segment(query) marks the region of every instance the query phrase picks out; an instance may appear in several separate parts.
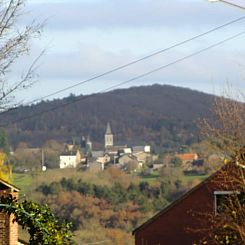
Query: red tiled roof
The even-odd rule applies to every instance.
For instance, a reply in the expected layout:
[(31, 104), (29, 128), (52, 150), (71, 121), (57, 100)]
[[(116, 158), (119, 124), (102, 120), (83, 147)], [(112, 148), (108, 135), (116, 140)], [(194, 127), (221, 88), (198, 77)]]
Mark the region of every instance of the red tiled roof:
[(198, 159), (197, 158), (197, 154), (195, 153), (186, 153), (182, 154), (177, 154), (177, 157), (181, 159), (183, 161), (190, 161)]

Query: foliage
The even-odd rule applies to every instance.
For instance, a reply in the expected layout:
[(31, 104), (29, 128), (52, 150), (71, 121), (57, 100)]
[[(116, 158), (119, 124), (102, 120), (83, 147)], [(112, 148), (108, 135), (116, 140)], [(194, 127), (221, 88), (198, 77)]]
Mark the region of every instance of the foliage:
[(173, 157), (171, 160), (171, 164), (175, 167), (180, 167), (182, 164), (182, 160), (178, 157)]
[[(74, 136), (89, 135), (94, 143), (101, 146), (104, 138), (105, 127), (109, 118), (116, 137), (122, 141), (127, 141), (155, 143), (157, 147), (167, 150), (179, 150), (181, 145), (189, 145), (198, 141), (198, 134), (195, 121), (202, 116), (208, 116), (214, 97), (206, 94), (186, 89), (164, 85), (152, 85), (154, 86), (132, 88), (123, 90), (118, 90), (103, 94), (99, 94), (95, 96), (89, 96), (80, 103), (79, 99), (84, 97), (76, 97), (78, 102), (54, 111), (49, 109), (62, 105), (67, 102), (67, 98), (50, 101), (44, 101), (32, 106), (22, 107), (16, 110), (14, 115), (5, 115), (0, 117), (2, 123), (8, 122), (11, 128), (9, 135), (11, 142), (15, 147), (21, 141), (29, 143), (31, 145), (40, 147), (43, 143), (49, 139), (53, 139), (59, 142), (64, 142)], [(34, 110), (37, 114), (42, 111), (50, 111), (37, 117), (18, 122), (19, 118), (30, 116)], [(13, 128), (11, 124), (12, 120), (16, 122)]]
[[(88, 172), (81, 172), (74, 169), (58, 170), (49, 170), (34, 177), (31, 184), (29, 184), (29, 189), (25, 188), (26, 196), (36, 202), (43, 204), (48, 204), (54, 214), (63, 219), (67, 220), (73, 224), (73, 229), (74, 239), (79, 244), (82, 242), (86, 244), (98, 242), (106, 240), (105, 244), (133, 244), (132, 239), (131, 231), (148, 219), (156, 212), (162, 209), (193, 185), (188, 185), (191, 181), (194, 185), (194, 181), (195, 176), (185, 176), (180, 172), (180, 168), (171, 168), (166, 174), (161, 176), (156, 172), (149, 176), (151, 181), (146, 176), (142, 178), (138, 176), (125, 174), (118, 169), (110, 168), (102, 172), (96, 174)], [(116, 241), (112, 238), (113, 234), (118, 234)], [(23, 177), (23, 174), (16, 174), (17, 177)], [(181, 186), (178, 185), (178, 179), (181, 180)], [(26, 173), (25, 176), (30, 176), (30, 173)], [(169, 178), (171, 174), (174, 178)], [(123, 240), (120, 239), (123, 235)], [(27, 181), (23, 179), (23, 182)]]
[(216, 153), (222, 153), (226, 156), (230, 157), (234, 157), (237, 152), (245, 145), (245, 134), (244, 136), (245, 128), (244, 122), (245, 118), (245, 105), (241, 102), (245, 99), (244, 95), (236, 95), (232, 96), (232, 91), (225, 92), (226, 97), (217, 97), (214, 102), (212, 110), (212, 120), (206, 118), (201, 121), (200, 126), (201, 131), (203, 135), (208, 141), (212, 148), (216, 150)]
[(92, 197), (105, 200), (110, 205), (117, 209), (118, 204), (119, 205), (125, 204), (131, 201), (138, 205), (140, 210), (142, 206), (151, 206), (154, 210), (154, 205), (153, 201), (156, 199), (164, 199), (164, 193), (160, 190), (160, 186), (151, 186), (146, 182), (142, 182), (138, 185), (130, 184), (128, 188), (123, 187), (122, 185), (116, 182), (110, 187), (93, 184), (88, 183), (81, 180), (75, 181), (72, 179), (68, 179), (64, 178), (59, 182), (53, 182), (49, 185), (43, 184), (39, 186), (37, 190), (41, 192), (45, 195), (56, 195), (63, 191), (76, 191), (85, 196), (92, 196)]
[(42, 155), (41, 154), (41, 150), (37, 148), (38, 149), (33, 148), (23, 147), (21, 146), (17, 148), (15, 152), (13, 162), (14, 160), (14, 170), (16, 171), (20, 169), (21, 170), (29, 170), (27, 171), (34, 170), (40, 170), (41, 168), (41, 159)]
[[(84, 181), (82, 179), (76, 180), (69, 178), (64, 178), (57, 182), (53, 182), (49, 184), (43, 184), (38, 187), (40, 202), (48, 204), (54, 212), (64, 219), (66, 219), (73, 223), (74, 234), (80, 234), (81, 237), (85, 237), (85, 233), (81, 231), (84, 227), (89, 233), (90, 228), (86, 227), (92, 222), (100, 229), (105, 229), (106, 239), (115, 240), (110, 234), (117, 234), (121, 236), (132, 236), (127, 234), (153, 213), (160, 210), (169, 203), (165, 198), (165, 194), (161, 189), (161, 184), (150, 185), (148, 182), (141, 182), (137, 184), (132, 183), (126, 186), (114, 181), (111, 186), (104, 186)], [(97, 238), (93, 237), (89, 237), (89, 242), (95, 242)], [(125, 244), (118, 238), (119, 240), (112, 244)]]
[(54, 140), (48, 140), (42, 147), (44, 155), (44, 160), (45, 166), (47, 166), (49, 168), (55, 168), (59, 167), (59, 156), (61, 152), (62, 152), (64, 147), (63, 144), (61, 144)]
[(12, 167), (9, 161), (8, 160), (7, 155), (5, 153), (1, 152), (0, 153), (0, 179), (4, 180), (8, 182), (11, 182), (12, 180)]
[(20, 203), (14, 198), (12, 196), (6, 197), (2, 196), (0, 204), (1, 210), (2, 211), (8, 214), (14, 214), (15, 216), (14, 222), (16, 222), (21, 225), (23, 229), (28, 229), (30, 236), (29, 243), (34, 245), (59, 245), (72, 244), (71, 238), (72, 234), (70, 231), (70, 224), (61, 222), (55, 217), (47, 206), (42, 206), (33, 202), (29, 201), (24, 201)]

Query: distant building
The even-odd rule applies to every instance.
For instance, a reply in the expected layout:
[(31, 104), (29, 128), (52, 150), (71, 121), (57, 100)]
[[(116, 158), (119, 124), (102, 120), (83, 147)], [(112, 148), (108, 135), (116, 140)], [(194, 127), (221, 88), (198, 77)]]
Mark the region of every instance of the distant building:
[(146, 145), (145, 147), (144, 145), (144, 152), (149, 153), (151, 152), (151, 146), (150, 145)]
[[(128, 157), (121, 158), (121, 157), (125, 155), (129, 155), (134, 158), (133, 162), (137, 162), (140, 167), (141, 167), (150, 159), (151, 155), (151, 149), (150, 145), (146, 145), (130, 146), (130, 148), (127, 144), (121, 143), (123, 144), (115, 144), (114, 137), (111, 127), (109, 121), (106, 126), (104, 137), (104, 150), (94, 151), (92, 148), (92, 142), (88, 136), (85, 140), (85, 136), (81, 137), (72, 137), (72, 144), (66, 144), (65, 153), (60, 156), (60, 168), (72, 167), (76, 167), (78, 163), (77, 156), (74, 151), (78, 149), (86, 158), (86, 163), (88, 167), (93, 163), (93, 167), (90, 168), (95, 170), (101, 169), (104, 170), (104, 165), (111, 164), (117, 164), (120, 158), (122, 162), (124, 158), (125, 159)], [(99, 168), (97, 164), (102, 164)], [(81, 158), (79, 161), (81, 162)]]
[(81, 161), (81, 155), (79, 150), (75, 150), (77, 151), (68, 151), (64, 153), (63, 152), (60, 156), (60, 167), (61, 169), (66, 168), (76, 168)]
[(89, 136), (88, 135), (85, 146), (87, 152), (91, 152), (92, 150), (92, 141), (91, 141)]
[(124, 148), (123, 151), (124, 154), (132, 154), (132, 149), (128, 147), (129, 148)]
[(125, 155), (121, 156), (118, 160), (118, 163), (122, 165), (129, 164), (127, 163), (133, 162), (137, 163), (138, 166), (138, 163), (137, 158), (132, 155)]
[(105, 149), (109, 148), (107, 147), (112, 147), (114, 144), (113, 139), (113, 135), (110, 125), (110, 123), (108, 122), (106, 130), (104, 137), (105, 141)]
[(96, 162), (103, 164), (109, 163), (111, 160), (111, 158), (109, 154), (104, 154), (103, 156), (99, 157), (97, 157)]
[(198, 160), (198, 155), (195, 153), (185, 153), (181, 154), (177, 154), (176, 156), (181, 159), (183, 163), (192, 162), (196, 160)]

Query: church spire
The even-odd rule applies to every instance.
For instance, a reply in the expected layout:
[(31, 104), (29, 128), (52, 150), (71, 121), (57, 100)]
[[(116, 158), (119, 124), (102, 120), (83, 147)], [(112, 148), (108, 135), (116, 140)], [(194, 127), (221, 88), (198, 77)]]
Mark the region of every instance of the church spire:
[(112, 146), (113, 146), (113, 136), (112, 132), (109, 121), (107, 124), (106, 131), (104, 137), (105, 135), (105, 148)]
[(110, 123), (108, 121), (106, 130), (105, 134), (108, 135), (112, 134), (111, 127), (110, 128)]

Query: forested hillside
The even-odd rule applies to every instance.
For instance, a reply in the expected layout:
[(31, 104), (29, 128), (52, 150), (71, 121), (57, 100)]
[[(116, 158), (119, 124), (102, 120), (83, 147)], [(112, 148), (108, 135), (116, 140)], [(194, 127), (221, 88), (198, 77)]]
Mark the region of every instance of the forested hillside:
[(127, 89), (121, 89), (101, 94), (95, 94), (87, 96), (77, 96), (71, 95), (67, 98), (50, 101), (43, 101), (35, 105), (23, 107), (6, 113), (0, 116), (1, 123), (8, 125), (7, 129), (11, 143), (14, 147), (18, 142), (25, 142), (32, 146), (39, 146), (49, 139), (53, 139), (63, 142), (68, 140), (75, 136), (89, 135), (92, 141), (98, 146), (103, 143), (103, 137), (107, 121), (110, 121), (113, 130), (116, 137), (117, 142), (123, 142), (128, 141), (153, 143), (168, 148), (173, 148), (183, 144), (191, 144), (197, 140), (196, 121), (198, 118), (210, 115), (210, 110), (214, 96), (188, 89), (166, 85), (154, 85), (150, 86), (135, 87)]

